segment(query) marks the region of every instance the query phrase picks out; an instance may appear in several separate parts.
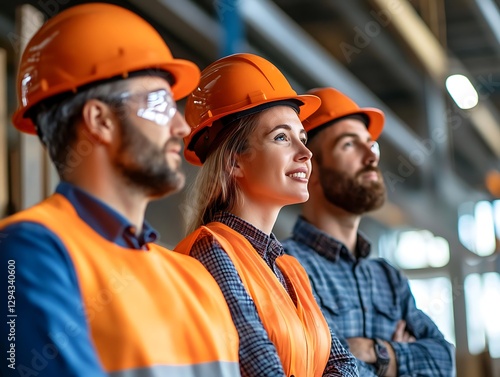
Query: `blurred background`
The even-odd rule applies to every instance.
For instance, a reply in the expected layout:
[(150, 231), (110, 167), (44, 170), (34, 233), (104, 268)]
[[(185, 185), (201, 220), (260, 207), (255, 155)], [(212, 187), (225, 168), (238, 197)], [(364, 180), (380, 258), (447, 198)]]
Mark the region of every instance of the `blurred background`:
[[(386, 113), (387, 121), (380, 142), (382, 154), (380, 166), (388, 189), (388, 200), (384, 207), (362, 220), (362, 231), (373, 241), (374, 255), (386, 258), (408, 276), (419, 307), (433, 318), (449, 341), (456, 345), (458, 377), (479, 377), (500, 376), (500, 261), (498, 257), (500, 233), (500, 20), (500, 0), (128, 0), (111, 2), (133, 10), (153, 24), (166, 40), (175, 57), (193, 60), (202, 69), (221, 56), (237, 52), (252, 52), (266, 57), (283, 71), (298, 93), (318, 86), (333, 86), (346, 93), (362, 106), (378, 107)], [(31, 1), (11, 0), (0, 5), (0, 216), (5, 216), (36, 203), (52, 192), (58, 179), (36, 137), (19, 134), (11, 125), (10, 118), (16, 106), (15, 75), (19, 55), (27, 41), (46, 19), (66, 8), (84, 2), (75, 0), (45, 0)], [(162, 233), (161, 243), (172, 248), (183, 237), (182, 212), (184, 197), (182, 193), (150, 205), (146, 218)], [(296, 205), (283, 209), (275, 228), (276, 235), (282, 239), (289, 234), (299, 209)], [(189, 185), (197, 169), (185, 164)]]

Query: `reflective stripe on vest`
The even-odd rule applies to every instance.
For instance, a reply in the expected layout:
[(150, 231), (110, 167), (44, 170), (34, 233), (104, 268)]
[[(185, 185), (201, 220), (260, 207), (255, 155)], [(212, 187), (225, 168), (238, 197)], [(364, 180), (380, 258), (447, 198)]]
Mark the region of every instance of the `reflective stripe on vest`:
[(221, 245), (233, 262), (245, 287), (255, 304), (262, 322), (271, 340), (276, 348), (287, 376), (293, 375), (303, 377), (321, 377), (329, 358), (331, 343), (331, 335), (326, 321), (313, 296), (308, 277), (306, 272), (295, 258), (286, 255), (280, 256), (277, 260), (278, 267), (291, 283), (297, 298), (297, 306), (266, 263), (258, 254), (249, 242), (239, 233), (221, 223), (211, 223), (206, 226), (201, 227), (186, 238), (174, 250), (188, 255), (193, 244), (204, 231), (211, 234)]
[(0, 229), (10, 224), (25, 221), (41, 224), (54, 233), (65, 246), (75, 269), (92, 340), (104, 370), (115, 376), (141, 377), (146, 376), (162, 377), (179, 376), (202, 377), (211, 376), (240, 377), (238, 360), (239, 338), (223, 295), (214, 279), (198, 261), (153, 244), (148, 244), (148, 251), (124, 248), (106, 240), (80, 219), (71, 203), (63, 195), (55, 194), (43, 202), (27, 210), (14, 215), (0, 222)]
[(183, 366), (156, 366), (125, 371), (113, 372), (108, 375), (111, 377), (197, 377), (201, 376), (206, 377), (235, 376), (239, 376), (240, 374), (238, 364), (220, 362), (218, 363), (211, 363)]

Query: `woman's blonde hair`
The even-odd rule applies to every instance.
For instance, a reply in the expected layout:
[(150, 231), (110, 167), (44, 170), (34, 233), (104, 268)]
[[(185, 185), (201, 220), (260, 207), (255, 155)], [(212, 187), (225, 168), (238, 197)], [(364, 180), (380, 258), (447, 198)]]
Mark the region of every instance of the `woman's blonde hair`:
[[(221, 211), (229, 211), (242, 199), (239, 190), (237, 183), (233, 175), (235, 156), (250, 152), (249, 137), (257, 127), (261, 113), (259, 113), (246, 116), (225, 127), (230, 127), (221, 140), (216, 140), (219, 144), (208, 156), (200, 169), (194, 182), (188, 192), (184, 209), (186, 224), (186, 229), (188, 234), (195, 230), (200, 226), (211, 222), (215, 214)], [(221, 120), (214, 122), (214, 125)]]

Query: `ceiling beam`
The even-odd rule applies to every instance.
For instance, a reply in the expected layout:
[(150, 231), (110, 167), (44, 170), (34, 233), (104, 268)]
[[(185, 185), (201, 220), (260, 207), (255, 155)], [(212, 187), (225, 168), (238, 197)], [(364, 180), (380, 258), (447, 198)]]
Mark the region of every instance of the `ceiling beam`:
[(486, 33), (486, 39), (490, 42), (489, 44), (495, 51), (497, 57), (500, 57), (500, 10), (497, 4), (492, 0), (467, 0), (470, 6), (471, 6), (480, 26), (481, 26)]
[[(385, 13), (393, 15), (392, 20), (393, 25), (409, 46), (419, 58), (436, 84), (438, 88), (442, 88), (447, 75), (451, 73), (461, 73), (469, 77), (471, 76), (458, 59), (450, 58), (425, 23), (407, 0), (371, 0)], [(477, 106), (468, 113), (469, 119), (496, 157), (500, 157), (500, 126), (497, 120), (496, 113), (487, 97), (483, 96)], [(500, 26), (492, 24), (500, 21), (500, 14), (497, 6), (490, 0), (475, 0), (475, 4), (479, 7), (486, 20), (494, 26), (492, 30), (500, 43)]]
[[(420, 92), (422, 89), (421, 81), (417, 73), (414, 68), (410, 66), (401, 49), (397, 47), (384, 31), (385, 28), (390, 27), (394, 15), (378, 13), (374, 10), (371, 12), (367, 12), (359, 1), (345, 1), (329, 0), (328, 4), (330, 8), (340, 13), (341, 18), (349, 24), (352, 25), (352, 29), (357, 31), (356, 34), (360, 33), (364, 33), (369, 39), (365, 48), (369, 48), (371, 53), (384, 65), (391, 67), (391, 71), (395, 76), (395, 80), (406, 85), (412, 92)], [(357, 44), (353, 40), (354, 46), (351, 48), (358, 48)]]
[(183, 40), (185, 44), (191, 48), (208, 61), (216, 60), (219, 49), (219, 44), (223, 37), (223, 30), (219, 23), (208, 15), (201, 9), (191, 1), (187, 0), (180, 1), (176, 0), (155, 0), (151, 1), (135, 0), (128, 0), (133, 4), (143, 11), (148, 17), (164, 27)]
[(447, 55), (437, 39), (407, 0), (372, 0), (384, 14), (391, 15), (391, 24), (402, 37), (415, 54), (431, 76), (438, 82), (442, 83), (448, 72), (448, 60)]

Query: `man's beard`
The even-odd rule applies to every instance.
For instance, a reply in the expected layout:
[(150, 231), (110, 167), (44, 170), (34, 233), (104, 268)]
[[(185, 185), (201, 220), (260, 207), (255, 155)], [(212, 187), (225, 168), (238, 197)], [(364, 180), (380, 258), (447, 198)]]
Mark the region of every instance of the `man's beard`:
[[(346, 174), (331, 168), (319, 166), (320, 182), (325, 196), (328, 201), (334, 205), (350, 213), (359, 215), (380, 208), (383, 204), (385, 200), (385, 186), (379, 169), (375, 167), (369, 166), (357, 172), (355, 176), (351, 177)], [(364, 183), (359, 181), (359, 176), (367, 172), (376, 172), (379, 177), (378, 181), (372, 181)]]
[(162, 147), (155, 145), (132, 124), (127, 118), (121, 120), (122, 124), (121, 131), (121, 144), (115, 161), (115, 165), (129, 183), (138, 189), (142, 190), (147, 195), (151, 197), (161, 197), (179, 190), (184, 186), (185, 178), (184, 174), (179, 170), (169, 166), (166, 156), (166, 150), (171, 142), (177, 143), (182, 142), (176, 138), (172, 138)]

